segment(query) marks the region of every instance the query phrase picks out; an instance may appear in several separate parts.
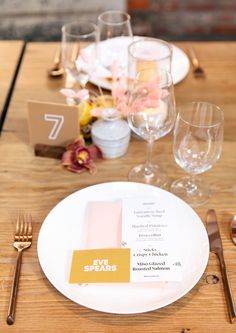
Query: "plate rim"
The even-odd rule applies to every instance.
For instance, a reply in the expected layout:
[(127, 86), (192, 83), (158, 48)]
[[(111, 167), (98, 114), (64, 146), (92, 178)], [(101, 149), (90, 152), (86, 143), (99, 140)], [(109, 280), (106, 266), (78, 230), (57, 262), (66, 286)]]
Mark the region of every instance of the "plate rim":
[[(177, 78), (175, 77), (173, 77), (173, 84), (175, 85), (179, 83), (184, 80), (184, 78), (188, 75), (190, 68), (190, 62), (189, 58), (186, 53), (186, 52), (182, 51), (184, 50), (178, 46), (176, 46), (173, 42), (169, 42), (172, 47), (173, 47), (172, 62), (173, 64), (173, 56), (174, 52), (177, 52), (182, 55), (181, 56), (185, 58), (186, 64), (186, 69), (183, 73), (183, 74), (178, 76)], [(92, 77), (89, 78), (89, 82), (95, 85), (107, 90), (111, 90), (112, 89), (111, 84), (101, 77), (96, 77), (95, 75), (92, 79)], [(136, 35), (132, 37), (134, 38), (151, 38), (153, 37), (142, 36), (138, 36)], [(100, 43), (106, 43), (110, 40), (104, 40), (106, 41), (101, 41)], [(94, 43), (86, 47), (87, 48), (91, 48), (94, 44)], [(128, 36), (122, 36), (120, 37), (127, 38), (132, 38)], [(171, 72), (173, 71), (173, 67), (172, 66), (172, 70)], [(173, 73), (170, 74), (174, 75), (173, 74)]]

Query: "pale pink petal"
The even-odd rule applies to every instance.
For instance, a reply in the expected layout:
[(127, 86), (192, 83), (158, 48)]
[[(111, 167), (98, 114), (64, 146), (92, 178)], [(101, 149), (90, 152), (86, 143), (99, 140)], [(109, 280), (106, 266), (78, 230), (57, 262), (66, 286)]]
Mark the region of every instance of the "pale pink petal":
[(102, 153), (100, 149), (95, 145), (91, 145), (87, 147), (88, 150), (90, 154), (92, 160), (93, 159), (101, 159), (102, 157)]
[(90, 160), (89, 164), (86, 165), (86, 168), (90, 170), (88, 171), (92, 174), (95, 174), (97, 170), (96, 166), (92, 160)]
[(117, 103), (126, 101), (127, 83), (127, 78), (123, 76), (121, 76), (118, 81), (113, 82), (112, 92), (112, 96)]
[(77, 98), (81, 99), (85, 99), (84, 98), (89, 96), (89, 90), (87, 89), (82, 89), (80, 90), (75, 93)]
[(83, 137), (81, 137), (83, 136), (79, 137), (74, 141), (74, 146), (75, 144), (76, 148), (78, 148), (85, 145), (85, 142)]
[(127, 117), (129, 114), (131, 110), (129, 106), (128, 106), (126, 102), (122, 102), (118, 104), (117, 109), (120, 113), (122, 116)]
[(92, 116), (95, 117), (101, 117), (102, 115), (102, 113), (103, 109), (98, 107), (96, 108), (91, 109), (91, 111), (90, 111)]
[(65, 151), (67, 152), (63, 153), (62, 159), (61, 162), (62, 160), (62, 165), (67, 166), (69, 166), (71, 163), (72, 151)]
[(111, 70), (112, 76), (113, 81), (116, 81), (119, 77), (119, 70), (118, 61), (115, 60), (115, 62), (114, 60), (111, 66)]
[(76, 166), (73, 164), (72, 164), (68, 166), (67, 169), (68, 170), (75, 173), (81, 173), (87, 170), (86, 169), (84, 166), (76, 165)]
[(75, 98), (76, 97), (76, 93), (75, 91), (71, 89), (68, 89), (64, 88), (66, 89), (61, 89), (60, 92), (67, 97), (71, 98)]
[(89, 50), (83, 49), (81, 49), (80, 54), (81, 57), (84, 62), (88, 64), (90, 62), (91, 56), (88, 51)]

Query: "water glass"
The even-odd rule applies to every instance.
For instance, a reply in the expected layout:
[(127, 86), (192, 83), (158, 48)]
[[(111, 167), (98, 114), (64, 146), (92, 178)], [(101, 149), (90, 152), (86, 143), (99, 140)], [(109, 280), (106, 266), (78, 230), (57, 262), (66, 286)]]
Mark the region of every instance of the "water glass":
[(155, 72), (159, 68), (165, 69), (166, 71), (171, 72), (172, 50), (172, 46), (167, 42), (159, 39), (151, 38), (143, 38), (135, 41), (130, 44), (128, 48), (128, 74), (131, 79), (134, 79), (139, 71), (145, 69), (151, 69)]
[(127, 69), (127, 49), (132, 37), (132, 31), (129, 14), (121, 11), (115, 10), (110, 10), (112, 11), (107, 11), (101, 14), (98, 18), (98, 59), (100, 64), (107, 69), (111, 70), (113, 64), (116, 63), (120, 68)]
[(205, 102), (193, 102), (180, 108), (177, 118), (174, 130), (173, 152), (176, 163), (190, 175), (188, 176), (174, 181), (171, 186), (171, 191), (180, 197), (192, 206), (195, 207), (202, 205), (210, 198), (211, 192), (206, 182), (202, 181), (198, 175), (203, 173), (212, 168), (212, 167), (220, 157), (222, 149), (223, 137), (223, 122), (224, 118), (223, 111), (217, 106), (213, 104)]
[[(90, 74), (93, 70), (95, 65), (95, 59), (97, 36), (97, 28), (94, 24), (87, 21), (76, 21), (71, 23), (65, 24), (62, 28), (62, 59), (64, 67), (67, 73), (73, 76), (74, 78), (79, 84), (81, 88), (84, 88), (87, 83), (89, 79)], [(92, 43), (93, 47), (88, 48)]]

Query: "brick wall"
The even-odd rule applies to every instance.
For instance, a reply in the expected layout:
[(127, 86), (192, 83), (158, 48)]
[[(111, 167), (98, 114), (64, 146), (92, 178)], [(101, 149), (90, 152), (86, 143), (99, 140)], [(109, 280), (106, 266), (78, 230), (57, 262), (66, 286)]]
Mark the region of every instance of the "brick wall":
[(146, 35), (173, 40), (183, 40), (187, 39), (194, 40), (236, 40), (236, 0), (0, 0), (0, 39), (52, 40), (59, 40), (61, 37), (61, 26), (65, 23), (79, 18), (91, 20), (95, 22), (98, 14), (106, 10), (113, 9), (127, 10), (131, 15), (133, 30), (135, 35)]
[(59, 40), (61, 37), (61, 26), (65, 23), (77, 19), (86, 19), (96, 22), (98, 14), (106, 10), (115, 9), (126, 10), (126, 0), (0, 0), (0, 39), (14, 39), (37, 40)]
[(192, 40), (236, 40), (236, 0), (127, 0), (127, 7), (132, 19), (132, 23), (134, 34), (139, 35), (146, 35), (174, 40), (183, 40), (187, 39)]

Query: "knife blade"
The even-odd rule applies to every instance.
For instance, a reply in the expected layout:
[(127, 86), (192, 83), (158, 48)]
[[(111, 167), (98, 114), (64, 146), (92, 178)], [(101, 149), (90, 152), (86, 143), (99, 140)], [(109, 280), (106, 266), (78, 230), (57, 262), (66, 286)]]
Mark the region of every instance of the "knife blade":
[(208, 210), (206, 220), (207, 231), (210, 245), (210, 251), (216, 254), (219, 260), (223, 283), (225, 294), (228, 310), (229, 315), (231, 323), (233, 323), (236, 317), (236, 309), (235, 307), (233, 295), (230, 287), (229, 280), (227, 274), (226, 267), (223, 254), (223, 249), (219, 228), (218, 226), (216, 214), (214, 209), (210, 209), (212, 210)]
[(207, 216), (207, 231), (209, 239), (210, 247), (210, 251), (215, 253), (216, 254), (217, 254), (223, 250), (221, 238), (218, 226), (217, 219), (216, 215), (215, 210), (212, 209), (208, 211)]

